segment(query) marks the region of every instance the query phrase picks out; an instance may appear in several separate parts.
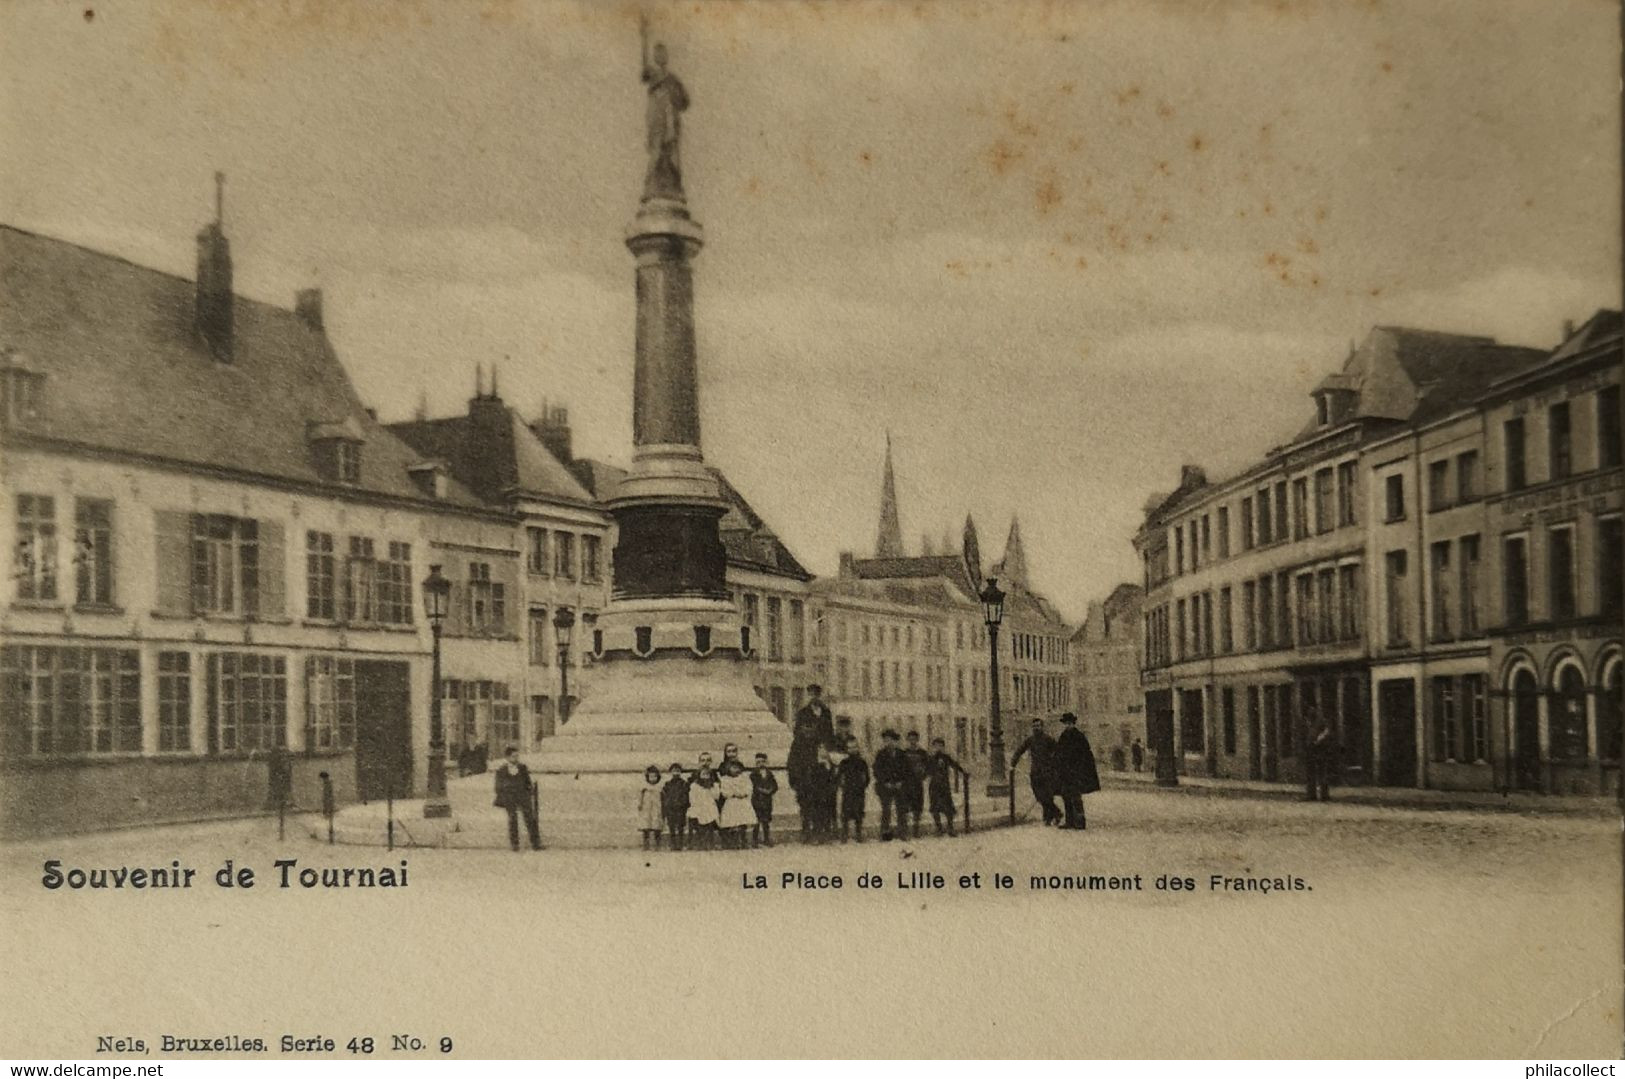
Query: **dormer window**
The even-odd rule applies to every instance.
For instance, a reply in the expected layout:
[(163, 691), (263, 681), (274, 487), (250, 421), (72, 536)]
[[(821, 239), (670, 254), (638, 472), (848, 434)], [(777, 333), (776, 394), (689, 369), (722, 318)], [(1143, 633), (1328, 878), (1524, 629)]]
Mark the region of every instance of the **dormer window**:
[(425, 461), (408, 466), (409, 477), (420, 492), (431, 498), (442, 499), (446, 497), (447, 481), (447, 469), (444, 463), (439, 461)]
[(342, 422), (334, 423), (311, 423), (307, 430), (307, 440), (312, 450), (315, 470), (321, 478), (329, 482), (351, 485), (360, 483), (363, 439), (361, 427), (352, 417)]
[(1317, 422), (1319, 426), (1324, 427), (1329, 425), (1331, 417), (1331, 412), (1329, 395), (1325, 393), (1316, 395), (1317, 413)]
[(20, 353), (8, 350), (0, 358), (0, 415), (7, 427), (18, 428), (30, 425), (42, 414), (44, 374), (28, 367)]

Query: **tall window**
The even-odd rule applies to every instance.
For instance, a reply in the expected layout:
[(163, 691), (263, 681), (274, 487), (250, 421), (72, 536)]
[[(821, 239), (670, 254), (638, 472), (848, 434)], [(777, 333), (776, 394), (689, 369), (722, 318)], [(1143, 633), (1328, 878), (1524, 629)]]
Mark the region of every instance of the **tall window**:
[(1429, 585), (1431, 616), (1431, 639), (1438, 641), (1451, 639), (1451, 619), (1449, 585), (1451, 543), (1447, 540), (1433, 543), (1430, 548)]
[(1255, 545), (1255, 532), (1254, 503), (1251, 496), (1242, 498), (1240, 505), (1240, 543), (1242, 551), (1251, 550)]
[(1174, 528), (1173, 533), (1175, 556), (1175, 575), (1182, 574), (1184, 570), (1184, 531), (1182, 525)]
[(1314, 610), (1314, 574), (1304, 573), (1296, 577), (1297, 623), (1296, 643), (1300, 646), (1313, 644), (1316, 640)]
[(1479, 455), (1477, 451), (1466, 451), (1456, 455), (1456, 499), (1460, 504), (1476, 500), (1480, 495), (1479, 468)]
[(1234, 649), (1232, 599), (1232, 589), (1227, 586), (1220, 590), (1218, 622), (1219, 620), (1219, 650), (1224, 653), (1231, 653)]
[[(759, 613), (759, 596), (753, 593), (744, 593), (741, 614), (745, 625), (753, 628), (757, 626)], [(864, 640), (867, 644), (867, 626), (865, 625)]]
[(113, 603), (112, 501), (80, 498), (76, 500), (75, 560), (76, 576), (76, 603), (83, 606), (109, 606)]
[(256, 520), (213, 514), (192, 516), (192, 607), (195, 612), (251, 616), (259, 613), (259, 528)]
[(1340, 527), (1353, 525), (1357, 522), (1356, 497), (1357, 461), (1341, 462), (1337, 467), (1338, 523)]
[(1550, 406), (1548, 410), (1548, 427), (1550, 470), (1549, 479), (1561, 479), (1571, 475), (1573, 470), (1571, 418), (1570, 405), (1565, 401)]
[(136, 753), (142, 748), (140, 671), (135, 650), (9, 645), (0, 649), (0, 718), (0, 732), (7, 755), (45, 757), (108, 753)]
[(526, 532), (526, 568), (528, 573), (546, 576), (549, 572), (550, 566), (548, 546), (548, 534), (546, 530), (538, 527), (527, 527)]
[(1201, 519), (1200, 533), (1201, 539), (1201, 558), (1204, 563), (1211, 560), (1211, 517), (1205, 513)]
[(1338, 567), (1339, 617), (1339, 635), (1342, 640), (1355, 640), (1361, 635), (1360, 613), (1362, 604), (1359, 564), (1346, 564)]
[(1527, 544), (1526, 538), (1522, 536), (1511, 536), (1504, 539), (1503, 556), (1503, 580), (1504, 620), (1507, 626), (1520, 626), (1527, 623), (1529, 618)]
[(468, 587), (468, 624), (471, 633), (478, 635), (499, 635), (506, 631), (506, 597), (504, 584), (492, 580), (490, 563), (475, 562), (469, 564)]
[(1438, 761), (1455, 761), (1460, 759), (1460, 733), (1454, 679), (1448, 676), (1439, 676), (1431, 679), (1434, 719), (1434, 759)]
[(1228, 506), (1222, 506), (1217, 509), (1218, 557), (1227, 558), (1230, 554), (1230, 515)]
[(1616, 383), (1597, 391), (1598, 467), (1608, 468), (1620, 465), (1622, 461), (1622, 443), (1620, 386)]
[(305, 661), (307, 748), (313, 750), (335, 750), (348, 749), (354, 747), (356, 726), (356, 697), (353, 659), (318, 655), (307, 657)]
[(1448, 486), (1448, 478), (1449, 463), (1448, 458), (1430, 462), (1428, 469), (1428, 507), (1430, 512), (1438, 511), (1446, 508), (1451, 504)]
[(1269, 488), (1260, 488), (1257, 493), (1258, 517), (1257, 539), (1259, 544), (1263, 545), (1271, 542), (1273, 538), (1271, 505)]
[(1328, 467), (1317, 470), (1314, 475), (1314, 494), (1315, 528), (1318, 533), (1330, 532), (1334, 526), (1332, 503), (1333, 499), (1333, 470)]
[(1408, 632), (1405, 603), (1405, 595), (1407, 566), (1406, 551), (1390, 551), (1385, 557), (1385, 590), (1387, 613), (1387, 642), (1390, 647), (1402, 646), (1408, 643)]
[(52, 602), (58, 600), (57, 555), (57, 542), (54, 498), (50, 496), (19, 494), (16, 499), (17, 532), (13, 574), (19, 599)]
[(1275, 643), (1274, 620), (1273, 577), (1265, 576), (1258, 580), (1259, 630), (1260, 647), (1264, 649), (1274, 648)]
[(1404, 492), (1404, 482), (1403, 475), (1396, 473), (1386, 477), (1384, 482), (1385, 506), (1385, 520), (1389, 522), (1403, 520), (1406, 514)]
[(1481, 628), (1479, 605), (1480, 547), (1478, 535), (1467, 535), (1459, 540), (1459, 599), (1461, 632), (1463, 636), (1476, 636)]
[(528, 628), (529, 662), (531, 666), (547, 666), (549, 662), (549, 652), (546, 641), (548, 622), (548, 613), (546, 607), (530, 607), (528, 614)]
[(1242, 618), (1244, 647), (1249, 651), (1255, 650), (1258, 646), (1256, 585), (1254, 581), (1248, 580), (1242, 584)]
[(1524, 421), (1522, 417), (1515, 417), (1506, 421), (1503, 426), (1506, 484), (1507, 490), (1519, 490), (1527, 485), (1526, 453)]
[(1221, 697), (1222, 701), (1222, 727), (1224, 751), (1227, 755), (1235, 755), (1237, 748), (1237, 739), (1235, 707), (1235, 691), (1233, 687), (1227, 686), (1222, 689)]
[(1214, 648), (1213, 613), (1213, 603), (1212, 592), (1202, 594), (1202, 654), (1211, 654)]
[(1571, 619), (1577, 613), (1574, 546), (1574, 528), (1570, 526), (1551, 529), (1548, 533), (1549, 596), (1550, 600), (1549, 616), (1554, 619)]
[(189, 652), (159, 652), (158, 675), (158, 748), (160, 752), (185, 752), (191, 750), (191, 669)]
[(1625, 608), (1625, 601), (1622, 597), (1625, 585), (1625, 536), (1621, 516), (1600, 518), (1597, 523), (1598, 547), (1596, 556), (1598, 561), (1599, 613), (1617, 618)]
[[(804, 606), (801, 600), (791, 599), (788, 604), (788, 662), (799, 664), (805, 662), (805, 631)], [(912, 637), (912, 626), (909, 633)]]
[(1291, 614), (1291, 574), (1283, 571), (1277, 575), (1275, 592), (1276, 602), (1276, 638), (1278, 645), (1284, 648), (1293, 646)]
[(307, 617), (312, 619), (333, 620), (336, 616), (336, 571), (333, 534), (324, 532), (306, 531)]
[(576, 579), (575, 534), (556, 531), (553, 535), (554, 553), (554, 574), (561, 579), (572, 580)]
[(767, 660), (772, 661), (780, 661), (783, 657), (782, 613), (782, 604), (779, 597), (769, 596), (766, 600), (766, 618)]
[(412, 625), (415, 609), (412, 587), (412, 552), (410, 543), (392, 541), (387, 544), (388, 559), (377, 566), (378, 588), (377, 616), (380, 622), (392, 625)]
[(1337, 631), (1336, 582), (1336, 569), (1329, 567), (1319, 570), (1316, 575), (1317, 589), (1317, 639), (1323, 643), (1335, 640)]
[(1302, 539), (1310, 533), (1308, 495), (1308, 477), (1298, 477), (1292, 481), (1293, 538)]
[(1274, 485), (1275, 509), (1275, 540), (1283, 540), (1287, 537), (1288, 521), (1287, 494), (1288, 486), (1286, 480), (1281, 480)]
[(582, 534), (581, 542), (582, 581), (596, 584), (602, 580), (601, 550), (602, 540), (600, 536), (592, 534)]
[(1195, 570), (1201, 561), (1199, 553), (1198, 521), (1193, 518), (1189, 523), (1189, 553), (1190, 569)]
[(349, 555), (346, 561), (346, 590), (345, 619), (352, 624), (377, 622), (377, 567), (374, 543), (369, 537), (351, 536), (349, 542)]
[(282, 656), (223, 652), (208, 656), (208, 702), (214, 749), (226, 754), (243, 754), (286, 746), (286, 662)]
[(1464, 713), (1465, 759), (1478, 764), (1489, 760), (1488, 725), (1485, 676), (1481, 674), (1472, 674), (1461, 677), (1461, 702)]
[(1186, 603), (1185, 599), (1178, 599), (1175, 605), (1175, 623), (1174, 630), (1176, 658), (1182, 660), (1186, 658), (1187, 647), (1186, 628)]

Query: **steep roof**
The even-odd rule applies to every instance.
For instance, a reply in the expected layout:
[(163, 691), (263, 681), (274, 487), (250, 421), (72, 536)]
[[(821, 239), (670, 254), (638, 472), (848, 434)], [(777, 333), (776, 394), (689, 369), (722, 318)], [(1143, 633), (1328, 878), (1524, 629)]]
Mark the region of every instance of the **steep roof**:
[(596, 499), (564, 463), (560, 462), (516, 412), (492, 394), (474, 398), (466, 415), (439, 419), (406, 421), (390, 425), (390, 430), (424, 455), (446, 461), (455, 478), (495, 503), (512, 494), (589, 505)]
[(1622, 314), (1619, 310), (1601, 309), (1565, 339), (1551, 355), (1551, 361), (1561, 361), (1612, 341), (1617, 342), (1622, 332)]
[(977, 590), (971, 582), (963, 559), (957, 555), (933, 555), (890, 558), (856, 559), (851, 564), (855, 577), (867, 580), (924, 578), (941, 577), (951, 582), (970, 596), (975, 597)]
[[(406, 471), (423, 458), (368, 414), (324, 333), (290, 310), (235, 296), (232, 363), (216, 362), (194, 329), (194, 282), (60, 240), (0, 225), (0, 347), (14, 350), (13, 359), (45, 375), (42, 413), (19, 434), (183, 464), (430, 503), (476, 507), (480, 502), (464, 484), (449, 482), (444, 499), (429, 499)], [(308, 432), (323, 427), (360, 436), (363, 443), (359, 483), (331, 483), (318, 471)]]
[(898, 510), (891, 442), (889, 432), (887, 436), (875, 554), (878, 558), (901, 557), (904, 553)]

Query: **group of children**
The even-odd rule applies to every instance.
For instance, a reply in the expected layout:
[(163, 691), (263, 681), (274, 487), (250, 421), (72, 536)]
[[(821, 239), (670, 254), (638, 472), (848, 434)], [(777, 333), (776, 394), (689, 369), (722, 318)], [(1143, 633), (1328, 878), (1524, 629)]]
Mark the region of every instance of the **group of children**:
[[(928, 807), (938, 835), (955, 836), (954, 777), (968, 774), (947, 751), (944, 738), (933, 738), (929, 752), (920, 746), (918, 732), (909, 731), (907, 748), (902, 748), (897, 731), (885, 730), (871, 770), (855, 737), (846, 736), (842, 753), (820, 745), (815, 762), (795, 779), (803, 842), (818, 844), (832, 842), (838, 833), (841, 842), (862, 841), (868, 789), (873, 783), (881, 808), (881, 837), (889, 841), (895, 834), (920, 836), (922, 812)], [(650, 764), (638, 793), (637, 818), (644, 850), (660, 849), (663, 831), (673, 851), (772, 847), (773, 802), (780, 785), (763, 752), (755, 755), (753, 767), (747, 771), (734, 744), (728, 744), (721, 764), (715, 767), (710, 753), (701, 753), (697, 769), (689, 775), (680, 763), (672, 763), (663, 782), (659, 766)]]
[(638, 821), (645, 850), (660, 848), (663, 825), (673, 850), (694, 849), (741, 849), (763, 845), (773, 847), (771, 832), (774, 796), (778, 790), (778, 780), (768, 766), (766, 754), (756, 753), (754, 766), (747, 774), (735, 744), (726, 745), (721, 767), (714, 767), (710, 753), (701, 753), (696, 771), (690, 777), (679, 762), (672, 763), (663, 785), (658, 765), (648, 766), (638, 798)]

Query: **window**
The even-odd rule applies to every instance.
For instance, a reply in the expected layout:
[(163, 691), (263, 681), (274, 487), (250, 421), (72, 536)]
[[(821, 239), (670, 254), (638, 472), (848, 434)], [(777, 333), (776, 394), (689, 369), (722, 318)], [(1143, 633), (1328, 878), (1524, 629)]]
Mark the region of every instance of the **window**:
[(373, 540), (367, 537), (351, 536), (349, 542), (349, 555), (346, 561), (345, 619), (349, 624), (372, 623), (378, 621), (377, 594), (377, 565)]
[(1258, 580), (1259, 630), (1260, 647), (1264, 649), (1273, 648), (1275, 643), (1274, 620), (1273, 578), (1266, 576)]
[(1385, 477), (1385, 521), (1391, 522), (1403, 520), (1406, 514), (1405, 508), (1404, 485), (1403, 475), (1396, 473)]
[(1178, 526), (1173, 531), (1175, 554), (1175, 571), (1176, 575), (1184, 573), (1184, 531), (1182, 526)]
[(1339, 620), (1339, 635), (1342, 640), (1355, 640), (1361, 635), (1361, 623), (1360, 614), (1362, 603), (1360, 575), (1360, 567), (1357, 563), (1338, 566)]
[(1316, 607), (1317, 625), (1317, 640), (1323, 644), (1337, 639), (1336, 570), (1331, 567), (1317, 571), (1317, 603)]
[(1226, 686), (1222, 690), (1222, 723), (1224, 751), (1226, 755), (1234, 755), (1237, 750), (1237, 730), (1235, 710), (1235, 692), (1233, 687)]
[(16, 500), (17, 531), (13, 573), (19, 599), (54, 603), (58, 598), (57, 563), (57, 544), (54, 498), (50, 496), (19, 494)]
[(1460, 735), (1454, 679), (1448, 676), (1441, 676), (1431, 679), (1434, 727), (1434, 760), (1439, 761), (1455, 761), (1460, 759)]
[(412, 552), (410, 543), (391, 541), (387, 547), (388, 559), (377, 567), (378, 584), (377, 618), (384, 624), (408, 626), (413, 624), (415, 607), (413, 600)]
[(1408, 631), (1405, 604), (1405, 593), (1407, 569), (1406, 551), (1390, 551), (1385, 557), (1385, 588), (1387, 615), (1387, 643), (1389, 647), (1399, 647), (1408, 643)]
[(576, 579), (575, 554), (575, 534), (556, 531), (553, 535), (554, 551), (554, 574), (561, 579), (572, 580)]
[(1460, 613), (1460, 627), (1462, 636), (1473, 636), (1478, 634), (1481, 628), (1478, 597), (1480, 565), (1479, 536), (1469, 535), (1459, 539), (1459, 578), (1458, 589)]
[(4, 357), (6, 365), (3, 369), (4, 380), (0, 382), (0, 412), (8, 426), (21, 427), (38, 418), (42, 410), (44, 374), (16, 366), (16, 355), (12, 354)]
[(549, 664), (549, 652), (546, 641), (546, 633), (548, 625), (548, 613), (546, 607), (530, 607), (528, 614), (528, 629), (529, 665), (543, 668)]
[(1477, 451), (1467, 451), (1456, 455), (1456, 502), (1465, 503), (1477, 500), (1480, 496), (1479, 475), (1479, 455)]
[(208, 656), (208, 699), (212, 749), (225, 754), (243, 754), (286, 746), (286, 665), (284, 657), (225, 652)]
[(1520, 626), (1526, 624), (1529, 618), (1528, 597), (1528, 571), (1526, 537), (1514, 536), (1504, 539), (1503, 554), (1504, 585), (1503, 590), (1505, 624), (1509, 626)]
[(1213, 623), (1213, 605), (1212, 592), (1202, 594), (1201, 598), (1202, 620), (1202, 654), (1207, 655), (1212, 653), (1214, 648)]
[(1625, 708), (1625, 698), (1622, 694), (1622, 671), (1625, 665), (1617, 660), (1604, 670), (1602, 691), (1597, 697), (1598, 756), (1601, 760), (1615, 762), (1621, 760), (1622, 742), (1625, 738), (1625, 721), (1622, 717), (1622, 712)]
[(1191, 569), (1195, 570), (1199, 564), (1199, 548), (1198, 521), (1193, 518), (1189, 523), (1189, 560)]
[(194, 514), (192, 518), (192, 610), (199, 613), (253, 616), (259, 612), (259, 526), (255, 520), (219, 515)]
[(1567, 478), (1573, 472), (1571, 416), (1569, 403), (1565, 401), (1550, 406), (1548, 410), (1548, 426), (1550, 479)]
[(476, 635), (501, 635), (506, 630), (506, 597), (504, 584), (492, 580), (490, 563), (477, 562), (469, 564), (468, 594), (468, 623), (470, 632)]
[(860, 667), (862, 697), (867, 700), (873, 696), (872, 663), (868, 660), (863, 660)]
[(759, 597), (753, 593), (747, 593), (743, 596), (742, 619), (745, 625), (752, 628), (756, 627), (758, 621), (759, 607)]
[(337, 440), (336, 445), (336, 465), (337, 477), (340, 482), (353, 484), (359, 482), (361, 466), (361, 443), (351, 440)]
[(548, 575), (550, 567), (548, 545), (548, 532), (544, 529), (530, 526), (526, 531), (526, 568), (528, 573), (544, 576)]
[(1274, 487), (1275, 506), (1274, 510), (1275, 528), (1274, 539), (1278, 541), (1286, 539), (1288, 526), (1287, 492), (1288, 488), (1287, 482), (1283, 480), (1276, 483)]
[(583, 534), (581, 538), (582, 580), (591, 583), (599, 583), (602, 579), (601, 551), (602, 539), (599, 535)]
[[(837, 687), (837, 693), (841, 698), (845, 698), (849, 691), (849, 670), (847, 657), (841, 656), (836, 659)], [(964, 687), (961, 680), (961, 692)]]
[(1292, 480), (1293, 539), (1302, 539), (1310, 534), (1309, 514), (1308, 480), (1305, 476)]
[(0, 647), (1, 706), (6, 755), (44, 757), (105, 753), (136, 753), (142, 749), (141, 693), (138, 657), (134, 650), (31, 646)]
[(1252, 496), (1241, 499), (1240, 520), (1241, 531), (1240, 546), (1243, 551), (1250, 550), (1255, 546), (1255, 523)]
[(1292, 628), (1290, 612), (1291, 575), (1285, 571), (1277, 575), (1275, 592), (1276, 600), (1276, 639), (1279, 646), (1284, 648), (1292, 646)]
[(1256, 650), (1258, 643), (1256, 596), (1256, 583), (1250, 580), (1242, 584), (1242, 610), (1243, 640), (1245, 649), (1249, 651)]
[[(797, 665), (805, 662), (805, 629), (804, 606), (801, 600), (791, 599), (788, 604), (788, 661)], [(909, 633), (912, 637), (912, 626)]]
[(1618, 467), (1622, 461), (1622, 442), (1620, 386), (1616, 383), (1597, 391), (1598, 468)]
[(1297, 619), (1297, 632), (1296, 641), (1299, 646), (1310, 645), (1316, 642), (1314, 611), (1314, 574), (1304, 573), (1297, 576), (1296, 581)]
[(1527, 485), (1525, 434), (1523, 417), (1516, 417), (1505, 421), (1503, 428), (1506, 481), (1506, 490), (1519, 490)]
[(1211, 561), (1211, 517), (1205, 513), (1202, 518), (1200, 531), (1201, 539), (1201, 556), (1203, 563)]
[(1550, 725), (1551, 757), (1556, 760), (1584, 761), (1589, 757), (1589, 738), (1586, 703), (1588, 692), (1585, 680), (1578, 666), (1570, 662), (1558, 670), (1556, 692), (1550, 704)]
[(1224, 653), (1231, 653), (1234, 649), (1232, 618), (1232, 588), (1225, 587), (1220, 590), (1219, 609), (1219, 650)]
[(1430, 548), (1430, 572), (1429, 587), (1431, 614), (1430, 637), (1436, 641), (1451, 640), (1451, 620), (1449, 586), (1451, 542), (1447, 540), (1433, 543)]
[(331, 533), (306, 531), (307, 618), (333, 621), (336, 616), (336, 570), (334, 552), (334, 539)]
[(1548, 534), (1549, 602), (1548, 617), (1559, 620), (1572, 618), (1577, 614), (1574, 545), (1574, 530), (1572, 526), (1551, 529)]
[(1356, 502), (1357, 462), (1349, 461), (1338, 464), (1337, 470), (1338, 526), (1353, 526), (1357, 521)]
[(1204, 695), (1202, 690), (1182, 690), (1181, 699), (1180, 720), (1182, 751), (1186, 753), (1200, 753), (1205, 747)]
[(305, 662), (306, 690), (306, 749), (316, 751), (351, 749), (355, 743), (356, 719), (356, 697), (353, 659), (333, 656), (308, 656)]
[(1219, 558), (1227, 558), (1230, 554), (1230, 531), (1229, 510), (1228, 506), (1220, 506), (1217, 511), (1218, 553)]
[(1621, 516), (1598, 519), (1597, 558), (1598, 562), (1599, 614), (1618, 618), (1625, 606), (1622, 596), (1625, 586), (1625, 537)]
[(1257, 494), (1258, 515), (1257, 536), (1257, 542), (1261, 545), (1269, 544), (1273, 539), (1272, 530), (1270, 494), (1268, 488), (1260, 488)]
[(1446, 508), (1451, 504), (1448, 487), (1448, 475), (1449, 463), (1448, 458), (1430, 462), (1428, 469), (1428, 507), (1430, 512), (1435, 512)]
[(75, 540), (76, 604), (83, 606), (109, 606), (113, 603), (112, 503), (106, 500), (81, 498), (76, 500), (75, 511), (76, 521)]
[(766, 600), (766, 618), (767, 660), (772, 661), (779, 661), (783, 659), (782, 603), (779, 597), (769, 596)]
[(1485, 677), (1480, 674), (1471, 674), (1461, 677), (1461, 702), (1465, 713), (1464, 748), (1466, 760), (1475, 763), (1487, 762), (1489, 758), (1488, 727)]
[(1334, 526), (1332, 503), (1333, 493), (1333, 473), (1330, 467), (1317, 470), (1314, 475), (1314, 498), (1315, 528), (1318, 534), (1331, 531)]
[(1187, 648), (1186, 627), (1186, 602), (1183, 598), (1175, 602), (1175, 622), (1174, 633), (1176, 653), (1176, 659), (1185, 660)]
[(185, 652), (160, 652), (158, 659), (158, 751), (163, 752), (185, 752), (191, 750), (191, 691), (190, 654)]

